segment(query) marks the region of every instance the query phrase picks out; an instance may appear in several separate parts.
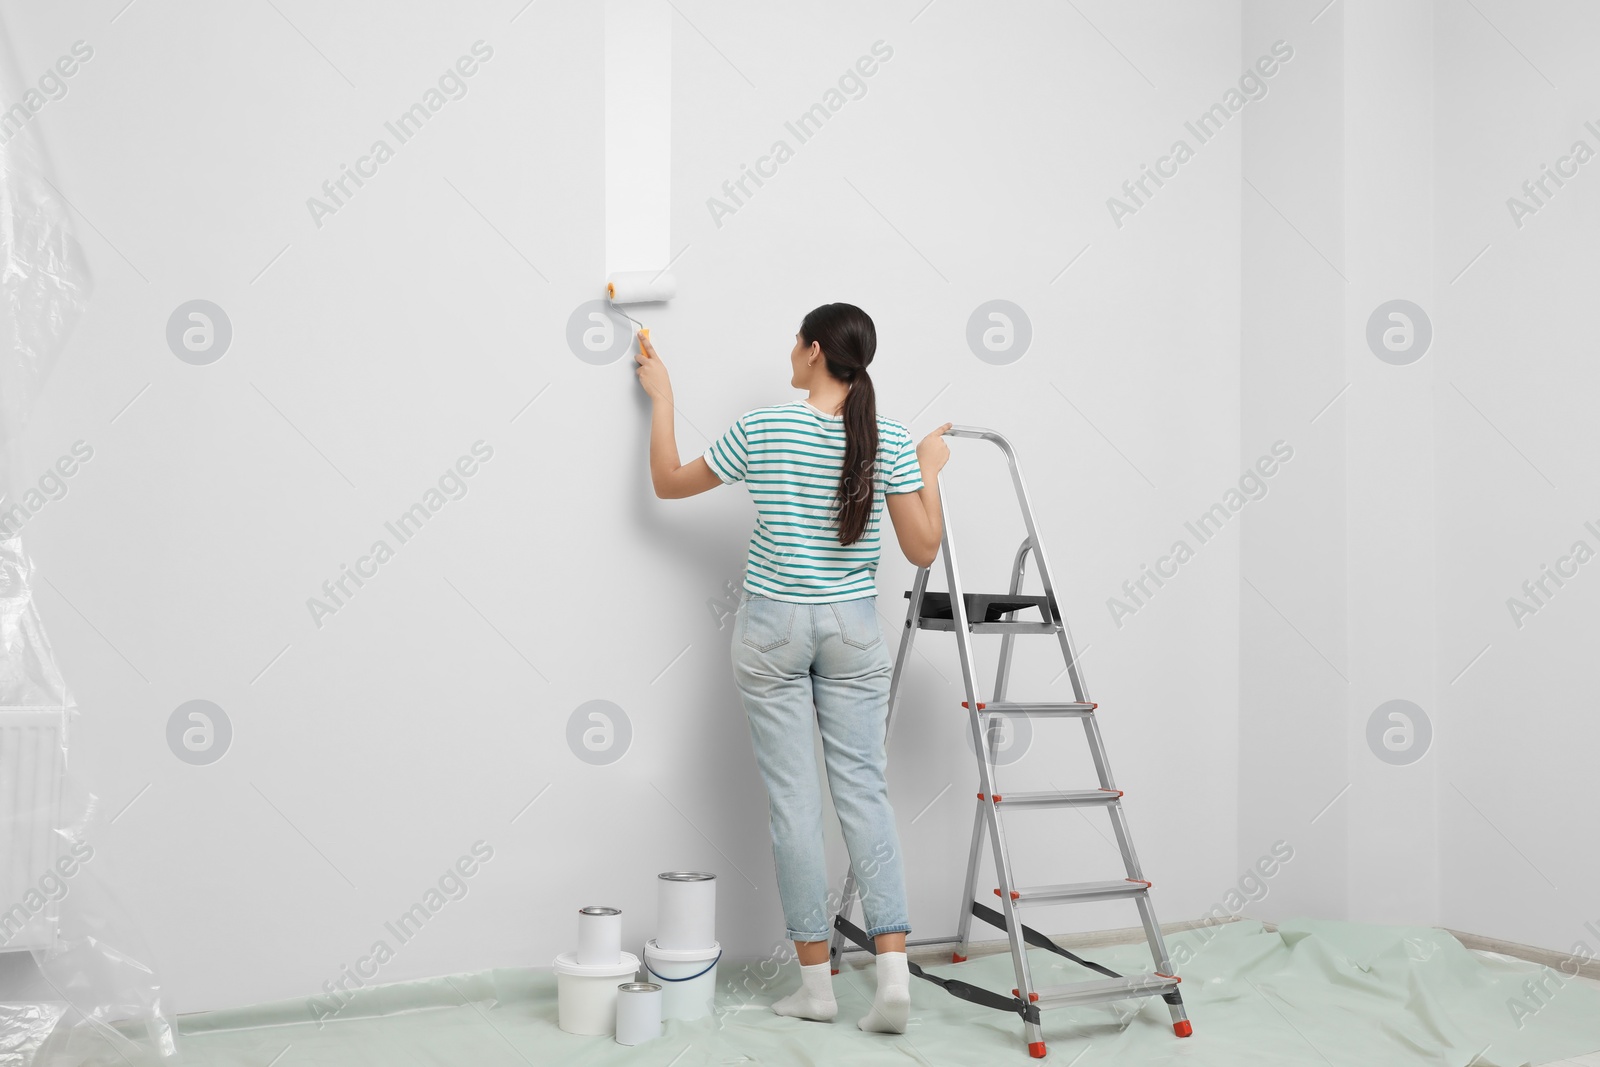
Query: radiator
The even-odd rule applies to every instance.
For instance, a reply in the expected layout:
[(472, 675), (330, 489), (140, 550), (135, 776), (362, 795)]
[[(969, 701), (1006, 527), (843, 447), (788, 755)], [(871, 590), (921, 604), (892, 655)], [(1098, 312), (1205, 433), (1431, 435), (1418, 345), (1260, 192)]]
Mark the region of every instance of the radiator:
[(51, 882), (40, 883), (63, 850), (64, 843), (58, 829), (63, 826), (62, 796), (65, 765), (63, 744), (66, 712), (61, 709), (0, 709), (0, 952), (45, 948), (52, 942), (56, 905), (50, 892)]

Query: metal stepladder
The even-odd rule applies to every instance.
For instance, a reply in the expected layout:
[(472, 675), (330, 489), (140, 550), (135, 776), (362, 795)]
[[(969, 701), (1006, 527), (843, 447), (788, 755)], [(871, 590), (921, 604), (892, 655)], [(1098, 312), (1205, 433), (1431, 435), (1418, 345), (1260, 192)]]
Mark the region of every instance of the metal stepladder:
[[(945, 435), (993, 441), (1006, 455), (1026, 526), (1026, 535), (1016, 554), (1008, 594), (965, 593), (961, 588), (946, 493), (941, 490), (942, 549), (949, 592), (928, 592), (929, 566), (917, 570), (891, 684), (886, 731), (890, 728), (917, 630), (951, 631), (955, 634), (978, 766), (979, 792), (956, 936), (908, 939), (907, 946), (956, 943), (951, 962), (965, 962), (973, 916), (1007, 932), (1017, 984), (1010, 997), (957, 980), (928, 974), (916, 963), (908, 964), (911, 973), (966, 1001), (1018, 1014), (1023, 1020), (1028, 1053), (1037, 1059), (1046, 1055), (1039, 1009), (1158, 995), (1167, 1003), (1176, 1035), (1187, 1038), (1192, 1032), (1149, 895), (1151, 883), (1143, 877), (1095, 717), (1065, 619), (1060, 612), (1048, 563), (1014, 449), (1000, 433), (976, 427), (954, 425)], [(1098, 807), (1107, 810), (1126, 870), (1124, 879), (1025, 887), (1015, 886), (1001, 814), (1009, 809)], [(1035, 792), (1000, 792), (996, 783), (996, 740), (990, 728), (996, 715), (1081, 720), (1099, 781), (1098, 788)], [(1129, 898), (1135, 902), (1155, 965), (1150, 973), (1124, 976), (1076, 955), (1020, 921), (1019, 908), (1029, 905), (1098, 901)], [(1053, 634), (1058, 637), (1075, 698), (1068, 702), (1020, 702), (1006, 699), (1014, 637), (1019, 634)], [(1045, 988), (1034, 987), (1026, 951), (1028, 945), (1054, 952), (1106, 977)], [(847, 874), (829, 950), (834, 974), (838, 972), (846, 936), (861, 950), (876, 952), (871, 939), (850, 921), (858, 890), (853, 866)], [(1002, 634), (993, 699), (981, 701), (976, 686), (971, 634)], [(975, 900), (979, 862), (986, 832), (992, 843), (1001, 912)], [(1021, 593), (1026, 558), (1031, 551), (1036, 558), (1043, 596)], [(1016, 619), (1017, 612), (1037, 608), (1042, 620)]]

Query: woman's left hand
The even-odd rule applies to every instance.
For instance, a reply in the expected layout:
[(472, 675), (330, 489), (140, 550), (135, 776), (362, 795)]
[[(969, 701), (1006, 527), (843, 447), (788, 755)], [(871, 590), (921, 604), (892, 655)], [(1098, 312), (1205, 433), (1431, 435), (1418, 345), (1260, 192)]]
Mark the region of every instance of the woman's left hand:
[(653, 400), (672, 402), (672, 388), (667, 370), (648, 337), (640, 330), (638, 337), (640, 349), (635, 358), (638, 365), (636, 373), (641, 385)]

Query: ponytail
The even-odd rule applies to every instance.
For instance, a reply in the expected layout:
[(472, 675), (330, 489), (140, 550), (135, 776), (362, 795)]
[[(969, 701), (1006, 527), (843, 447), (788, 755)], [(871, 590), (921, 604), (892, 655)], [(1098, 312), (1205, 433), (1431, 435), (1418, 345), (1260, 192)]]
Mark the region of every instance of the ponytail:
[(876, 344), (875, 327), (869, 316), (857, 306), (835, 302), (815, 309), (804, 318), (799, 332), (806, 342), (818, 342), (830, 374), (848, 385), (842, 416), (846, 445), (837, 494), (839, 505), (837, 520), (841, 545), (850, 545), (863, 537), (873, 509), (877, 453), (879, 444), (875, 391), (866, 367), (874, 359)]

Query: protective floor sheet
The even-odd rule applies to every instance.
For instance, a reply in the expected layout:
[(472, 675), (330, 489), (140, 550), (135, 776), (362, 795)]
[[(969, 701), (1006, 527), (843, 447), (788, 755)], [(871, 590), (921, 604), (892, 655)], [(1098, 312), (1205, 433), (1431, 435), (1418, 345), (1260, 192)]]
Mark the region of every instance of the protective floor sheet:
[[(1047, 1062), (1078, 1067), (1145, 1065), (1319, 1067), (1520, 1067), (1600, 1051), (1600, 989), (1547, 967), (1470, 952), (1442, 930), (1294, 920), (1271, 931), (1252, 921), (1177, 934), (1168, 940), (1175, 958), (1187, 959), (1181, 988), (1195, 1029), (1192, 1038), (1177, 1039), (1159, 998), (1044, 1010)], [(874, 991), (869, 958), (854, 954), (834, 983), (840, 1013), (830, 1024), (778, 1017), (768, 1005), (798, 985), (798, 969), (791, 961), (773, 981), (761, 982), (755, 968), (725, 963), (719, 970), (717, 1012), (696, 1022), (667, 1021), (662, 1038), (629, 1048), (606, 1038), (569, 1035), (557, 1027), (556, 978), (543, 970), (498, 970), (377, 988), (320, 1028), (310, 1022), (304, 1000), (181, 1018), (179, 1049), (184, 1065), (307, 1067), (557, 1064), (788, 1065), (984, 1065), (1029, 1062), (1019, 1017), (957, 1000), (929, 982), (912, 978), (912, 1019), (905, 1035), (866, 1034), (855, 1027)], [(1005, 993), (1015, 985), (1008, 953), (927, 969)], [(1096, 977), (1048, 950), (1029, 950), (1035, 983), (1042, 986)], [(1088, 956), (1125, 974), (1149, 969), (1149, 957), (1141, 944), (1098, 949)], [(110, 1066), (127, 1061), (108, 1051), (105, 1057), (47, 1062)]]

